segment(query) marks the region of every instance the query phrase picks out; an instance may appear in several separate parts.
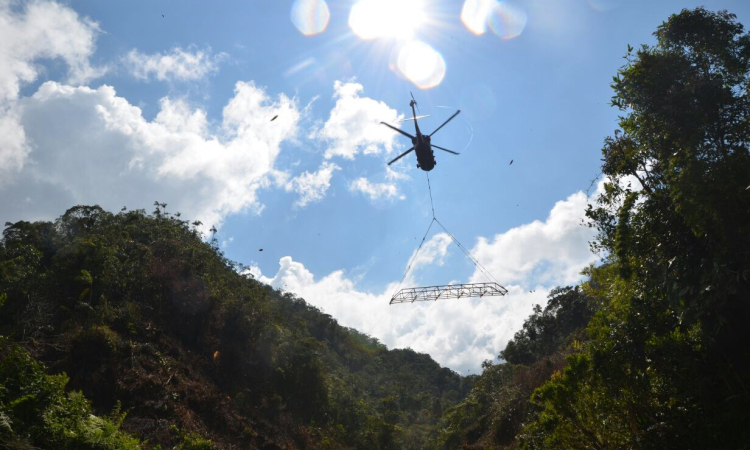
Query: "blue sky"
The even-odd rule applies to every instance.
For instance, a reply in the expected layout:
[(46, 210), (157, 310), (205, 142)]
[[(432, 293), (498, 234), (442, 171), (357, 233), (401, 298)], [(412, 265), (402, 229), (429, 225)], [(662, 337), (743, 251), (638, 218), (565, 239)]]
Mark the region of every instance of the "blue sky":
[[(497, 2), (493, 0), (381, 1), (358, 22), (351, 18), (356, 0), (298, 0), (297, 5), (328, 9), (316, 23), (324, 31), (306, 36), (291, 22), (292, 1), (240, 1), (0, 2), (0, 221), (52, 219), (76, 203), (99, 204), (115, 212), (121, 207), (152, 209), (153, 200), (169, 203), (168, 209), (219, 227), (218, 239), (228, 258), (250, 265), (253, 276), (300, 295), (347, 325), (370, 333), (392, 347), (411, 347), (460, 372), (477, 371), (482, 360), (496, 356), (536, 303), (543, 303), (551, 287), (575, 282), (582, 267), (597, 260), (586, 248), (592, 232), (579, 225), (584, 207), (597, 188), (601, 143), (616, 127), (617, 111), (609, 106), (610, 85), (628, 45), (653, 44), (652, 32), (672, 13), (699, 5), (734, 12), (744, 24), (750, 17), (749, 3), (738, 0), (709, 1), (525, 0)], [(435, 136), (433, 143), (461, 152), (459, 157), (436, 151), (437, 167), (430, 173), (437, 217), (510, 291), (509, 297), (388, 307), (388, 300), (431, 219), (426, 177), (410, 154), (387, 171), (386, 162), (408, 147), (406, 139), (377, 124), (409, 113), (410, 91), (420, 104), (422, 129), (431, 130), (459, 108), (463, 112)], [(422, 257), (405, 284), (422, 285), (483, 280), (446, 236), (433, 232)], [(399, 63), (399, 53), (413, 41), (422, 42), (444, 61), (444, 75), (422, 51)], [(425, 60), (418, 68), (434, 75), (429, 90), (416, 86), (404, 64)], [(495, 11), (490, 27), (481, 15), (466, 26), (461, 13), (485, 5)], [(362, 39), (366, 32), (384, 32), (393, 26), (400, 36)], [(404, 22), (398, 14), (410, 7), (414, 14)], [(394, 13), (381, 23), (377, 14)], [(363, 11), (371, 0), (358, 0)]]

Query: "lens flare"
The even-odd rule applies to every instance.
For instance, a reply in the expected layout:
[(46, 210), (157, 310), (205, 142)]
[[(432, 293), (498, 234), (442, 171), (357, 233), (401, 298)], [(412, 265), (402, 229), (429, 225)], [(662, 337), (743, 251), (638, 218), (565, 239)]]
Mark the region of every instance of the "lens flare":
[(461, 20), (468, 30), (477, 35), (483, 35), (487, 30), (487, 21), (493, 9), (497, 4), (497, 0), (466, 0), (464, 3), (461, 14)]
[(423, 0), (361, 0), (352, 6), (349, 18), (349, 26), (356, 35), (365, 41), (379, 38), (409, 39), (426, 20), (426, 15)]
[(296, 0), (293, 5), (291, 11), (291, 19), (296, 28), (305, 36), (311, 36), (323, 32), (327, 27), (330, 17), (330, 12), (325, 0)]
[(588, 4), (594, 9), (600, 12), (603, 12), (611, 10), (621, 5), (623, 0), (588, 0)]
[(400, 74), (410, 81), (420, 89), (429, 89), (437, 86), (441, 83), (445, 76), (446, 70), (446, 64), (441, 54), (427, 44), (420, 41), (411, 41), (399, 49), (397, 67)]
[(503, 1), (496, 4), (489, 16), (488, 22), (490, 27), (494, 33), (504, 40), (509, 40), (519, 36), (525, 27), (527, 20), (527, 14), (521, 7), (512, 5), (507, 2)]

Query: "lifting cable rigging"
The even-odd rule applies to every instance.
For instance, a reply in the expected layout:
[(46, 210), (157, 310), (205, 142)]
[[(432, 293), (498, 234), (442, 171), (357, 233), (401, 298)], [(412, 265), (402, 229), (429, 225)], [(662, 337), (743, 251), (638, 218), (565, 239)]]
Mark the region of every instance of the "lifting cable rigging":
[[(437, 300), (441, 298), (451, 298), (497, 296), (507, 295), (508, 290), (502, 287), (489, 272), (457, 239), (437, 218), (435, 212), (429, 173), (426, 173), (432, 215), (432, 219), (419, 245), (409, 261), (397, 288), (397, 292), (392, 296), (390, 304), (399, 303), (410, 303), (417, 301)], [(488, 283), (477, 283), (400, 289), (427, 238), (432, 227), (436, 222), (456, 245), (485, 277), (492, 281)]]

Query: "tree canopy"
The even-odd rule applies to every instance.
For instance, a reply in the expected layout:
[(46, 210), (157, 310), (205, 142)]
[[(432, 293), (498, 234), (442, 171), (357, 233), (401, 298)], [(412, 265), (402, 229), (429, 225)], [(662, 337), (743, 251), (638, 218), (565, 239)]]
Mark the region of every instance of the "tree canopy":
[(619, 271), (607, 288), (611, 298), (588, 326), (590, 340), (584, 352), (569, 356), (569, 366), (536, 392), (531, 400), (542, 409), (538, 419), (524, 430), (525, 448), (740, 448), (750, 441), (747, 386), (750, 381), (750, 342), (747, 323), (750, 318), (748, 279), (750, 272), (750, 178), (748, 78), (750, 74), (750, 37), (732, 14), (699, 8), (673, 15), (656, 30), (657, 45), (628, 51), (625, 65), (614, 79), (612, 104), (622, 111), (619, 130), (604, 143), (603, 173), (608, 177), (603, 195), (587, 211), (599, 233), (594, 247), (604, 251)]

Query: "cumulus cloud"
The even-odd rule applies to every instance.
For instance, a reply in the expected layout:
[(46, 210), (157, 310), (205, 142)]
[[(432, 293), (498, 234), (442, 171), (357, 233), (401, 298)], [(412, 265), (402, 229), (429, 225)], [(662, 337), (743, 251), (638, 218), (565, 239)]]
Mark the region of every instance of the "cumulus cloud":
[(0, 109), (0, 188), (12, 173), (16, 172), (21, 170), (28, 154), (30, 150), (26, 143), (26, 135), (15, 114), (8, 111), (4, 112)]
[(218, 70), (218, 64), (228, 56), (224, 52), (213, 56), (210, 49), (204, 50), (193, 48), (186, 50), (176, 47), (169, 51), (159, 54), (144, 54), (135, 49), (131, 50), (122, 60), (123, 64), (134, 77), (144, 80), (152, 78), (162, 81), (184, 81), (199, 80)]
[(437, 233), (422, 245), (421, 249), (415, 250), (412, 254), (410, 261), (411, 261), (411, 270), (416, 270), (424, 266), (428, 266), (433, 263), (435, 263), (441, 267), (444, 263), (444, 259), (447, 254), (448, 248), (452, 241), (449, 235), (445, 233)]
[[(391, 282), (381, 292), (366, 292), (357, 288), (356, 284), (342, 271), (336, 271), (318, 280), (302, 263), (295, 261), (290, 257), (280, 259), (280, 270), (272, 277), (264, 277), (258, 268), (251, 269), (251, 273), (261, 281), (283, 290), (293, 292), (337, 319), (342, 325), (355, 328), (376, 337), (391, 348), (410, 348), (430, 355), (441, 364), (464, 374), (469, 370), (477, 371), (482, 361), (495, 358), (532, 310), (533, 304), (545, 302), (546, 289), (540, 287), (533, 293), (529, 293), (516, 286), (510, 286), (510, 295), (506, 297), (406, 304), (389, 306), (389, 299), (399, 285)], [(414, 285), (414, 280), (406, 280), (404, 285)]]
[(385, 176), (387, 180), (399, 181), (400, 180), (409, 180), (410, 178), (408, 174), (399, 171), (391, 168), (391, 166), (386, 166), (386, 174)]
[(54, 2), (34, 1), (22, 4), (6, 0), (1, 0), (0, 5), (0, 72), (0, 101), (16, 100), (22, 84), (32, 82), (37, 78), (39, 68), (32, 63), (39, 59), (61, 59), (67, 64), (69, 82), (75, 84), (83, 83), (101, 74), (103, 69), (98, 69), (91, 66), (89, 60), (95, 49), (95, 40), (100, 31), (97, 23), (87, 18), (82, 18), (74, 11), (66, 6)]
[[(588, 251), (588, 241), (592, 236), (590, 229), (580, 226), (587, 203), (586, 195), (579, 192), (556, 204), (544, 222), (537, 221), (511, 229), (490, 239), (480, 238), (473, 253), (509, 290), (508, 296), (395, 305), (389, 306), (390, 297), (401, 285), (396, 282), (388, 283), (382, 291), (368, 292), (358, 288), (355, 282), (339, 269), (319, 279), (301, 263), (287, 256), (281, 259), (279, 271), (272, 277), (265, 277), (256, 266), (249, 271), (257, 278), (273, 286), (296, 294), (336, 318), (342, 325), (356, 328), (379, 339), (391, 348), (409, 348), (429, 354), (439, 363), (464, 374), (469, 370), (477, 372), (482, 361), (495, 358), (530, 314), (534, 304), (545, 304), (550, 289), (559, 284), (573, 283), (578, 280), (580, 270), (596, 259)], [(450, 236), (439, 232), (425, 243), (412, 265), (412, 270), (402, 286), (418, 286), (420, 272), (445, 261), (451, 242)], [(473, 274), (469, 281), (486, 281)]]
[(359, 153), (370, 154), (376, 154), (384, 150), (389, 154), (393, 149), (397, 133), (380, 124), (381, 121), (395, 124), (404, 117), (383, 102), (360, 96), (363, 91), (363, 87), (360, 83), (336, 81), (334, 85), (334, 96), (336, 103), (328, 119), (322, 127), (312, 133), (310, 137), (320, 139), (328, 143), (328, 147), (325, 152), (325, 157), (330, 158), (336, 156), (352, 159)]
[(38, 1), (22, 3), (0, 0), (0, 181), (0, 187), (10, 174), (19, 170), (23, 167), (30, 149), (26, 141), (26, 134), (18, 120), (18, 116), (12, 109), (19, 95), (21, 87), (36, 80), (40, 69), (34, 62), (44, 59), (61, 59), (68, 66), (67, 81), (73, 84), (83, 83), (104, 73), (105, 69), (93, 67), (88, 60), (95, 50), (95, 40), (100, 31), (97, 23), (87, 18), (82, 18), (69, 7), (52, 2)]
[(400, 194), (396, 185), (391, 183), (376, 183), (370, 182), (367, 178), (361, 177), (350, 183), (349, 188), (351, 192), (359, 192), (367, 196), (372, 201), (397, 199), (402, 200), (406, 198), (403, 194)]
[(294, 206), (302, 208), (311, 203), (322, 200), (330, 187), (330, 183), (334, 170), (340, 170), (340, 167), (330, 162), (324, 162), (316, 172), (312, 172), (306, 171), (302, 174), (285, 183), (284, 186), (287, 191), (293, 191), (300, 195)]
[[(546, 285), (575, 283), (580, 277), (580, 269), (596, 260), (596, 256), (590, 252), (588, 244), (594, 237), (594, 231), (582, 223), (586, 206), (592, 199), (582, 192), (578, 192), (555, 204), (544, 222), (538, 220), (495, 235), (492, 239), (480, 238), (471, 252), (496, 278), (508, 283), (519, 283), (531, 277)], [(472, 281), (484, 280), (482, 273), (478, 271), (471, 277)]]
[[(270, 184), (269, 178), (282, 143), (294, 137), (300, 114), (295, 101), (283, 95), (273, 98), (251, 82), (237, 82), (233, 96), (223, 110), (223, 120), (218, 128), (210, 125), (203, 110), (192, 108), (185, 100), (162, 98), (158, 115), (151, 121), (145, 119), (140, 109), (116, 94), (114, 88), (105, 85), (95, 89), (46, 82), (32, 96), (19, 101), (15, 110), (31, 149), (27, 163), (0, 192), (1, 220), (48, 219), (62, 212), (58, 208), (78, 204), (98, 204), (110, 210), (121, 206), (146, 207), (156, 200), (168, 203), (171, 211), (179, 211), (208, 224), (220, 224), (226, 215), (249, 209), (259, 211), (262, 207), (257, 197), (257, 190)], [(279, 118), (271, 128), (267, 126), (268, 118), (278, 114)]]

